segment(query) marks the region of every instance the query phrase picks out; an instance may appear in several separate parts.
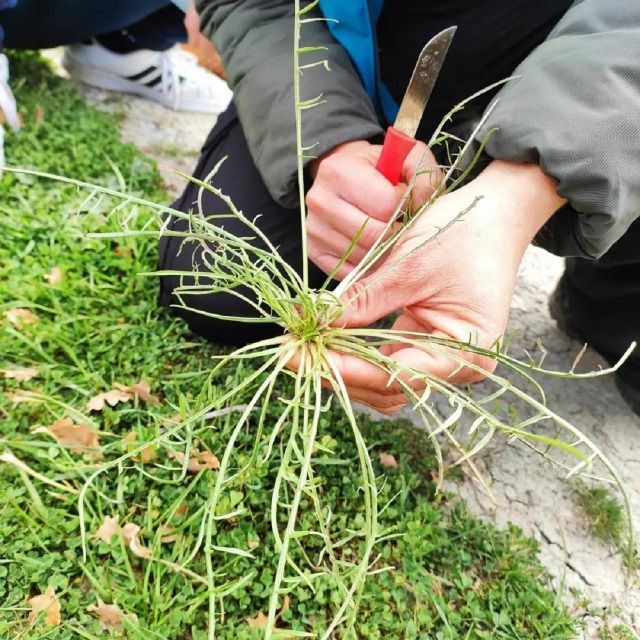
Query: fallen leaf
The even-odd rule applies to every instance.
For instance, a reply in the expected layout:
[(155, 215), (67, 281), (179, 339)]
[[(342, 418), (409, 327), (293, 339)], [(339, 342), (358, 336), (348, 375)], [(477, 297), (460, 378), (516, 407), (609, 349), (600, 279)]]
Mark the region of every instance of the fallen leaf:
[(182, 418), (181, 414), (175, 414), (175, 415), (164, 419), (161, 423), (162, 428), (163, 427), (170, 427), (175, 426), (181, 423), (182, 419)]
[(283, 603), (280, 611), (277, 617), (280, 618), (284, 613), (290, 609), (290, 599), (289, 594), (285, 595), (283, 599)]
[(23, 390), (19, 390), (15, 392), (9, 392), (5, 393), (5, 397), (11, 401), (16, 404), (32, 401), (35, 395)]
[(18, 328), (21, 328), (26, 325), (34, 324), (38, 322), (38, 316), (28, 309), (22, 308), (12, 308), (5, 312), (5, 315), (9, 322)]
[(385, 467), (396, 468), (400, 467), (395, 457), (391, 454), (381, 452), (379, 456), (380, 463)]
[(90, 398), (87, 404), (87, 411), (100, 411), (104, 408), (105, 403), (112, 407), (116, 406), (119, 402), (128, 402), (131, 398), (131, 394), (119, 389), (114, 389), (109, 391), (100, 393)]
[(140, 526), (130, 523), (121, 528), (121, 534), (125, 542), (129, 547), (133, 554), (142, 558), (147, 558), (151, 556), (151, 550), (141, 545), (137, 537), (140, 530)]
[(40, 104), (36, 104), (34, 110), (34, 119), (36, 124), (41, 124), (44, 122), (45, 118), (45, 113), (43, 108)]
[(218, 470), (220, 467), (220, 463), (217, 457), (207, 450), (199, 453), (199, 460), (204, 469), (205, 468), (212, 470)]
[(249, 550), (253, 550), (257, 548), (260, 544), (260, 541), (256, 539), (249, 539), (247, 543)]
[(165, 524), (167, 525), (162, 525), (159, 529), (161, 543), (168, 544), (174, 542), (178, 539), (178, 534), (174, 533), (175, 529), (171, 524)]
[(119, 245), (115, 247), (114, 252), (116, 255), (120, 257), (131, 258), (132, 254), (132, 252), (131, 248), (122, 246), (123, 245)]
[(265, 627), (268, 621), (268, 617), (263, 613), (259, 612), (257, 616), (253, 618), (251, 617), (245, 617), (246, 622), (251, 629), (257, 629)]
[(4, 369), (0, 370), (0, 374), (4, 377), (8, 379), (15, 379), (16, 381), (23, 382), (27, 381), (38, 375), (38, 369), (31, 367), (26, 368), (10, 369)]
[[(264, 612), (259, 612), (255, 618), (245, 617), (245, 620), (250, 628), (255, 629), (266, 627), (268, 620), (268, 616), (263, 613)], [(285, 595), (284, 597), (282, 606), (279, 612), (275, 618), (276, 622), (280, 619), (285, 612), (290, 609), (290, 599), (288, 595)]]
[[(190, 456), (187, 463), (187, 470), (193, 473), (197, 473), (204, 469), (214, 470), (218, 470), (220, 466), (218, 458), (210, 452), (206, 450), (202, 452), (195, 448), (190, 450)], [(184, 464), (185, 455), (184, 452), (170, 450), (169, 455), (181, 464)]]
[(62, 278), (62, 271), (60, 267), (54, 266), (49, 273), (45, 275), (45, 279), (49, 282), (49, 284), (53, 286), (57, 286), (61, 282)]
[(116, 383), (114, 386), (126, 393), (136, 396), (141, 400), (149, 404), (156, 405), (160, 405), (160, 398), (150, 393), (150, 384), (146, 381), (142, 380), (130, 386), (126, 386)]
[(109, 631), (123, 631), (124, 627), (124, 623), (127, 618), (136, 623), (138, 619), (135, 614), (124, 614), (120, 608), (115, 604), (106, 604), (98, 597), (98, 605), (88, 605), (87, 611), (97, 617), (103, 629)]
[(44, 619), (45, 624), (51, 626), (58, 626), (61, 622), (61, 606), (53, 588), (49, 586), (42, 595), (35, 596), (28, 600), (28, 604), (32, 607), (29, 616), (29, 621), (33, 622), (42, 611), (45, 614)]
[(103, 541), (107, 544), (110, 544), (113, 536), (120, 533), (120, 528), (118, 522), (118, 517), (105, 516), (104, 520), (94, 534), (94, 538)]
[(36, 433), (41, 432), (45, 432), (51, 435), (60, 444), (69, 448), (72, 453), (90, 453), (97, 457), (102, 457), (102, 452), (99, 441), (99, 436), (97, 432), (83, 423), (75, 424), (71, 418), (67, 417), (57, 420), (48, 427), (42, 427), (35, 430)]
[[(139, 456), (133, 456), (131, 460), (140, 461), (147, 464), (153, 461), (156, 449), (156, 445), (150, 445), (142, 449)], [(121, 439), (126, 451), (131, 451), (137, 448), (141, 443), (137, 442), (137, 431), (131, 431)]]

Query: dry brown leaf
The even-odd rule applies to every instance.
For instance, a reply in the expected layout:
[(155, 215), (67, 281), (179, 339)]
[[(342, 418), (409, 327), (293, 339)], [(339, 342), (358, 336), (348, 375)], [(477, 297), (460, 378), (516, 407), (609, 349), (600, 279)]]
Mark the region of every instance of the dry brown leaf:
[(123, 245), (119, 245), (115, 247), (114, 252), (118, 257), (123, 257), (128, 259), (132, 257), (132, 252), (131, 248), (122, 246)]
[(51, 435), (60, 444), (69, 448), (72, 453), (88, 453), (92, 454), (96, 457), (102, 457), (102, 450), (100, 446), (98, 433), (88, 426), (82, 423), (75, 424), (71, 418), (67, 417), (55, 421), (51, 426), (36, 429), (35, 432), (45, 432)]
[(100, 411), (104, 408), (105, 403), (112, 407), (116, 406), (119, 402), (127, 402), (132, 398), (131, 394), (119, 389), (113, 389), (109, 391), (100, 393), (90, 398), (87, 404), (87, 411)]
[[(253, 629), (266, 627), (268, 620), (268, 616), (263, 613), (264, 612), (259, 612), (255, 618), (245, 617), (245, 621), (246, 621), (249, 627)], [(290, 606), (290, 599), (288, 595), (285, 595), (284, 597), (282, 606), (279, 612), (275, 618), (276, 622), (280, 619), (285, 612), (289, 610)]]
[(5, 397), (15, 404), (18, 404), (31, 401), (33, 400), (35, 394), (23, 390), (19, 390), (15, 392), (6, 392)]
[(45, 279), (49, 282), (49, 284), (53, 286), (57, 286), (62, 280), (62, 271), (60, 267), (54, 266), (49, 273), (45, 275)]
[(14, 379), (19, 382), (23, 382), (28, 381), (39, 374), (38, 369), (31, 367), (27, 368), (9, 369), (4, 369), (0, 370), (0, 374), (4, 377), (8, 379)]
[(249, 539), (247, 543), (249, 550), (253, 550), (257, 548), (260, 544), (260, 541), (255, 539)]
[(283, 602), (282, 607), (277, 617), (280, 618), (284, 613), (290, 609), (290, 599), (289, 595), (285, 595), (283, 599)]
[(124, 525), (121, 529), (121, 534), (124, 540), (127, 544), (134, 555), (143, 558), (147, 558), (151, 556), (151, 550), (141, 545), (138, 539), (138, 534), (140, 530), (139, 526), (132, 523)]
[(113, 517), (109, 516), (105, 516), (103, 522), (96, 531), (93, 538), (104, 541), (104, 542), (109, 545), (113, 536), (120, 533), (120, 528), (118, 522), (118, 516)]
[(161, 423), (161, 427), (170, 427), (175, 426), (181, 423), (182, 419), (181, 414), (175, 414), (175, 415), (164, 419)]
[(176, 509), (175, 514), (181, 517), (187, 514), (189, 509), (189, 507), (187, 503), (186, 502), (182, 502)]
[(151, 393), (149, 382), (141, 380), (133, 385), (127, 386), (116, 383), (114, 386), (124, 392), (137, 397), (148, 404), (156, 405), (160, 405), (160, 399)]
[(178, 534), (174, 533), (175, 529), (171, 524), (165, 524), (167, 525), (162, 525), (159, 529), (161, 543), (165, 544), (174, 543), (178, 538)]
[[(146, 464), (152, 462), (155, 455), (156, 447), (155, 445), (149, 445), (142, 450), (139, 456), (133, 456), (131, 460), (140, 461)], [(121, 442), (124, 446), (125, 450), (130, 451), (136, 448), (140, 443), (137, 442), (137, 431), (133, 430), (121, 439)]]
[(124, 614), (120, 608), (115, 604), (106, 604), (98, 597), (98, 604), (87, 607), (87, 611), (97, 617), (102, 628), (110, 632), (115, 631), (123, 631), (125, 619), (129, 619), (137, 623), (138, 617), (134, 614)]
[(381, 452), (379, 455), (379, 459), (382, 466), (387, 467), (394, 468), (398, 468), (399, 465), (395, 457), (391, 454)]
[(18, 328), (22, 328), (23, 326), (37, 323), (39, 317), (29, 309), (21, 308), (12, 308), (5, 312), (5, 316), (9, 322)]
[(45, 119), (45, 113), (43, 108), (40, 104), (36, 104), (34, 110), (34, 117), (35, 123), (39, 125), (43, 123)]
[(44, 619), (45, 624), (51, 626), (58, 626), (61, 622), (61, 606), (53, 588), (49, 585), (43, 594), (31, 598), (27, 601), (31, 607), (31, 611), (29, 615), (29, 621), (33, 622), (42, 611), (45, 614)]
[[(206, 450), (201, 452), (195, 448), (190, 451), (190, 456), (187, 465), (187, 470), (193, 473), (197, 473), (204, 469), (213, 470), (218, 470), (220, 466), (218, 458), (213, 454)], [(181, 464), (184, 464), (185, 455), (183, 452), (170, 450), (169, 455)]]
[(218, 470), (220, 467), (220, 463), (217, 457), (209, 451), (205, 450), (199, 454), (199, 460), (204, 469), (205, 468), (212, 470)]
[(244, 617), (249, 627), (253, 629), (257, 629), (265, 627), (268, 621), (268, 617), (263, 612), (259, 612), (257, 616), (253, 618), (251, 617)]

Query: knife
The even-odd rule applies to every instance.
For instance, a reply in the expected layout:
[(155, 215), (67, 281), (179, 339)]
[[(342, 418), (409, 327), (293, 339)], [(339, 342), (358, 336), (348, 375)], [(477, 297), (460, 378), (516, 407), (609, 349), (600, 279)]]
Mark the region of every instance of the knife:
[(419, 125), (428, 100), (430, 96), (457, 27), (453, 26), (435, 35), (423, 48), (418, 58), (394, 124), (388, 127), (382, 151), (376, 166), (377, 170), (381, 173), (394, 185), (398, 184), (405, 159), (416, 143), (415, 134)]

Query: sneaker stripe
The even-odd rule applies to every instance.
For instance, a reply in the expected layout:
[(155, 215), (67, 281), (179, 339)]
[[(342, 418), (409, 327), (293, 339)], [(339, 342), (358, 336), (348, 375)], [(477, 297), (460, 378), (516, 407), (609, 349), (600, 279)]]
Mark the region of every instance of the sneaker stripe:
[(143, 83), (146, 86), (152, 88), (156, 86), (161, 82), (162, 78), (160, 74), (154, 78)]
[(138, 73), (130, 76), (125, 76), (126, 79), (132, 81), (137, 81), (150, 74), (153, 72), (158, 72), (158, 66), (153, 65)]

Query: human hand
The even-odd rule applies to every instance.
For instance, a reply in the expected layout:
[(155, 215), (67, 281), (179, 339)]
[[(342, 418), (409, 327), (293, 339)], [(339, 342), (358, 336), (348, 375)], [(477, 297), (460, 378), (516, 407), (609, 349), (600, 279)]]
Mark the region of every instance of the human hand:
[(418, 142), (405, 161), (402, 172), (401, 182), (395, 187), (375, 169), (382, 147), (363, 141), (354, 141), (339, 146), (311, 165), (311, 171), (314, 182), (306, 197), (308, 212), (306, 225), (307, 229), (309, 259), (326, 273), (330, 273), (342, 258), (360, 229), (365, 225), (357, 244), (353, 249), (348, 259), (335, 274), (336, 279), (343, 279), (363, 257), (376, 240), (384, 233), (385, 227), (398, 207), (409, 181), (420, 166), (421, 172), (413, 186), (409, 207), (414, 208), (426, 201), (431, 195), (440, 175), (435, 158), (428, 151), (421, 167), (420, 162), (426, 150), (424, 143)]
[[(555, 192), (556, 182), (543, 174), (537, 166), (494, 161), (479, 177), (464, 187), (441, 198), (435, 202), (390, 251), (384, 262), (345, 292), (343, 300), (352, 300), (337, 323), (350, 327), (365, 326), (390, 313), (402, 309), (402, 313), (393, 326), (393, 330), (431, 334), (488, 348), (504, 333), (519, 265), (525, 250), (537, 231), (564, 202)], [(343, 378), (351, 398), (386, 413), (393, 413), (409, 401), (397, 379), (389, 386), (389, 375), (371, 363), (345, 353), (333, 353), (332, 357)], [(452, 383), (470, 383), (483, 378), (481, 370), (492, 371), (495, 366), (493, 359), (462, 351), (457, 353), (475, 367), (462, 367), (445, 352), (424, 350), (400, 342), (382, 347), (382, 352), (404, 367), (425, 372)], [(426, 240), (448, 224), (479, 197), (476, 205), (437, 238), (425, 245)], [(425, 386), (401, 374), (398, 379), (410, 384), (418, 392)], [(413, 255), (397, 262), (414, 249)]]

